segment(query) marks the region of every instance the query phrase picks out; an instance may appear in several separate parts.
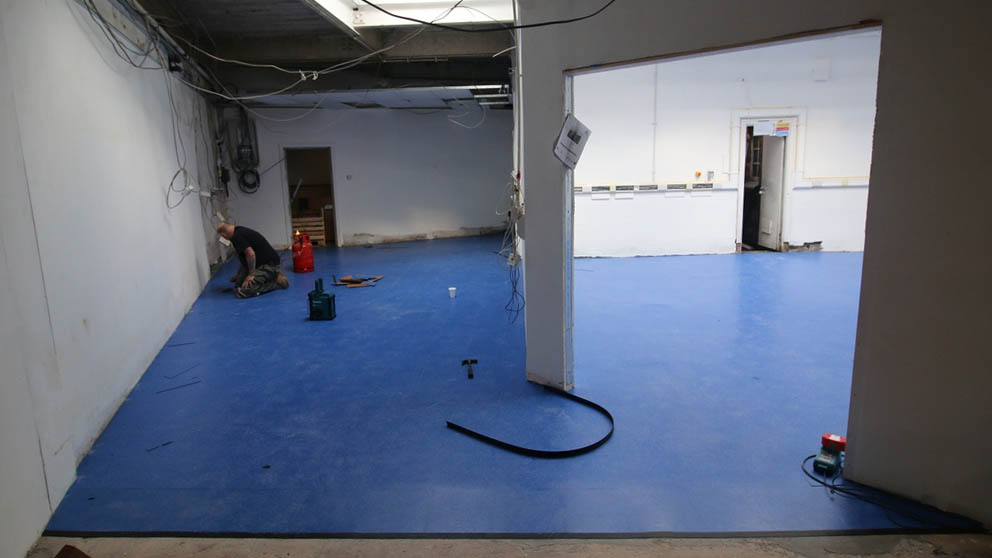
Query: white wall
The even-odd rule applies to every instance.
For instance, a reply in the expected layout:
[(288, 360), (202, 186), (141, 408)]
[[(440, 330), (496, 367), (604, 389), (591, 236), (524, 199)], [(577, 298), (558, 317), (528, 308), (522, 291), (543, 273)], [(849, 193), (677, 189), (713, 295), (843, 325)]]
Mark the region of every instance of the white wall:
[[(478, 128), (467, 129), (448, 122), (449, 111), (422, 114), (390, 109), (318, 110), (303, 119), (282, 123), (256, 117), (260, 152), (260, 171), (282, 159), (284, 147), (330, 146), (339, 244), (346, 245), (409, 239), (477, 234), (478, 230), (504, 227), (505, 217), (496, 212), (506, 208), (506, 184), (510, 179), (513, 112), (502, 110), (487, 111), (486, 121)], [(232, 181), (231, 211), (236, 222), (259, 230), (275, 247), (289, 245), (292, 233), (289, 218), (289, 191), (284, 164), (280, 163), (264, 174), (258, 191), (251, 195), (240, 192)], [(270, 118), (292, 118), (301, 112), (269, 109), (258, 112)], [(470, 125), (479, 121), (473, 113), (459, 120)]]
[[(37, 410), (33, 402), (31, 380), (37, 384), (48, 378), (54, 379), (54, 355), (51, 345), (37, 249), (31, 242), (33, 233), (21, 147), (8, 62), (8, 47), (0, 24), (0, 318), (0, 456), (0, 557), (21, 557), (34, 540), (51, 513), (36, 422)], [(63, 474), (71, 479), (73, 462), (62, 463)], [(0, 4), (0, 17), (6, 18), (6, 4)]]
[[(549, 152), (564, 117), (564, 70), (743, 43), (874, 19), (883, 20), (872, 165), (872, 195), (868, 210), (861, 301), (855, 356), (846, 476), (992, 524), (992, 483), (988, 483), (992, 443), (981, 427), (992, 423), (992, 346), (986, 339), (992, 328), (992, 299), (987, 293), (992, 270), (985, 233), (992, 192), (982, 181), (992, 147), (988, 136), (987, 81), (981, 69), (992, 63), (992, 36), (987, 30), (992, 4), (978, 0), (938, 3), (921, 0), (850, 0), (824, 3), (777, 0), (743, 3), (708, 0), (638, 1), (618, 2), (590, 21), (522, 31), (524, 189), (526, 206), (527, 375), (533, 380), (554, 385), (570, 384), (572, 310), (569, 185), (564, 167)], [(601, 0), (562, 2), (518, 0), (522, 23), (579, 16), (600, 7)], [(954, 185), (953, 194), (935, 185)]]
[(586, 193), (575, 194), (575, 219), (574, 232), (576, 257), (613, 257), (716, 253), (730, 253), (736, 250), (735, 234), (737, 189), (719, 189), (714, 191), (675, 191), (671, 192), (653, 191), (621, 192), (600, 194)]
[[(103, 36), (76, 3), (62, 0), (0, 0), (0, 121), (0, 170), (3, 182), (2, 211), (3, 284), (2, 377), (3, 419), (0, 423), (0, 556), (23, 556), (74, 478), (76, 465), (198, 295), (209, 276), (205, 213), (209, 212), (195, 195), (171, 212), (165, 206), (167, 184), (176, 167), (169, 102), (163, 72), (134, 70), (116, 57)], [(211, 175), (209, 158), (198, 159), (191, 127), (207, 110), (199, 98), (177, 87), (175, 93), (192, 174), (206, 184)]]
[[(575, 255), (580, 256), (619, 256), (734, 252), (740, 239), (737, 214), (743, 201), (742, 164), (739, 155), (740, 113), (746, 110), (791, 117), (799, 107), (802, 120), (787, 140), (800, 146), (789, 150), (796, 173), (788, 179), (789, 191), (785, 195), (783, 241), (796, 245), (820, 241), (825, 251), (863, 250), (868, 177), (870, 167), (880, 33), (877, 29), (576, 75), (574, 86), (574, 113), (594, 131), (574, 175), (576, 185), (588, 186), (575, 199)], [(633, 200), (590, 195), (588, 185), (689, 183), (713, 182), (716, 192), (691, 202), (680, 193), (669, 203), (661, 193), (636, 193)], [(829, 67), (827, 80), (813, 80), (813, 68), (821, 63)], [(611, 228), (616, 223), (627, 223), (626, 230)]]

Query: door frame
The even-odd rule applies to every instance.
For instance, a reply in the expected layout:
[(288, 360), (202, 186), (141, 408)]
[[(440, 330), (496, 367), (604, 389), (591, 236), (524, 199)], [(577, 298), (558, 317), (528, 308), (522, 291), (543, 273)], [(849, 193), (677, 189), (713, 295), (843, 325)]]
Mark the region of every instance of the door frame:
[(783, 179), (781, 211), (780, 221), (781, 227), (780, 250), (787, 245), (791, 235), (791, 207), (792, 191), (796, 184), (796, 177), (804, 175), (803, 162), (798, 155), (805, 153), (805, 128), (807, 120), (805, 107), (769, 107), (765, 108), (743, 109), (732, 111), (731, 124), (731, 173), (733, 182), (737, 190), (736, 237), (736, 246), (739, 253), (742, 248), (742, 231), (744, 207), (744, 172), (746, 141), (746, 127), (760, 120), (784, 120), (790, 122), (790, 134), (786, 137), (785, 154), (785, 167)]
[(282, 157), (282, 170), (280, 180), (282, 186), (281, 191), (282, 203), (284, 214), (284, 224), (288, 240), (287, 244), (291, 246), (294, 240), (289, 194), (288, 167), (285, 163), (286, 150), (303, 149), (328, 149), (330, 164), (329, 174), (331, 178), (331, 194), (334, 216), (334, 225), (335, 247), (341, 247), (340, 223), (337, 217), (338, 206), (337, 197), (337, 187), (338, 181), (334, 174), (337, 167), (334, 160), (335, 148), (333, 142), (323, 144), (279, 144), (280, 153)]

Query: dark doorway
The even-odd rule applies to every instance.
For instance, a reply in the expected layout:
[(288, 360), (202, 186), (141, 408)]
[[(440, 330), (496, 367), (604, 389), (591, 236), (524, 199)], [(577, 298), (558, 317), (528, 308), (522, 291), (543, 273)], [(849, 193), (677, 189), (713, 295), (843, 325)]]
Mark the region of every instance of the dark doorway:
[(742, 250), (747, 251), (760, 249), (759, 242), (761, 168), (762, 154), (762, 136), (754, 136), (754, 126), (747, 126), (746, 131), (745, 163), (744, 172), (744, 203), (742, 226)]
[(289, 191), (290, 207), (294, 233), (307, 233), (313, 243), (319, 245), (336, 246), (336, 232), (331, 156), (330, 147), (318, 148), (293, 148), (285, 150), (285, 156)]
[(747, 126), (745, 137), (744, 202), (742, 221), (742, 251), (763, 250), (782, 251), (782, 217), (783, 195), (785, 184), (785, 159), (786, 135), (766, 135), (754, 134), (754, 126)]

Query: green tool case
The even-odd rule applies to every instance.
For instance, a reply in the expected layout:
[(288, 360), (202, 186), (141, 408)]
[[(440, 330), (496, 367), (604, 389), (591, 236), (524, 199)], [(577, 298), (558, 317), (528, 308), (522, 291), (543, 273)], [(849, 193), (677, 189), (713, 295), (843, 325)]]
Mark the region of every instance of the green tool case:
[(308, 294), (309, 304), (309, 320), (332, 320), (336, 317), (335, 306), (335, 296), (324, 291), (322, 278), (315, 281), (315, 289)]

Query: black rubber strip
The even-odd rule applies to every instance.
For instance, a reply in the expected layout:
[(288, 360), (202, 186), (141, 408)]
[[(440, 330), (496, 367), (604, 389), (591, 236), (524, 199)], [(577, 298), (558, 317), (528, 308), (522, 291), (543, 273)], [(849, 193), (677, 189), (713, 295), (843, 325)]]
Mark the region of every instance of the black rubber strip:
[(728, 538), (783, 538), (839, 536), (952, 534), (989, 534), (986, 530), (956, 529), (945, 529), (873, 528), (861, 529), (775, 531), (701, 531), (589, 532), (363, 532), (300, 532), (296, 533), (255, 531), (169, 531), (165, 530), (147, 531), (111, 531), (46, 529), (41, 535), (52, 537), (106, 538), (215, 538), (300, 539), (635, 539), (658, 538), (699, 539)]
[(545, 389), (598, 411), (609, 420), (610, 426), (608, 433), (600, 439), (588, 445), (577, 448), (565, 450), (544, 450), (529, 448), (509, 443), (477, 432), (447, 420), (447, 427), (489, 444), (518, 454), (542, 458), (565, 458), (580, 455), (594, 450), (606, 443), (614, 433), (614, 418), (610, 412), (603, 407), (593, 402), (559, 389), (544, 385)]

